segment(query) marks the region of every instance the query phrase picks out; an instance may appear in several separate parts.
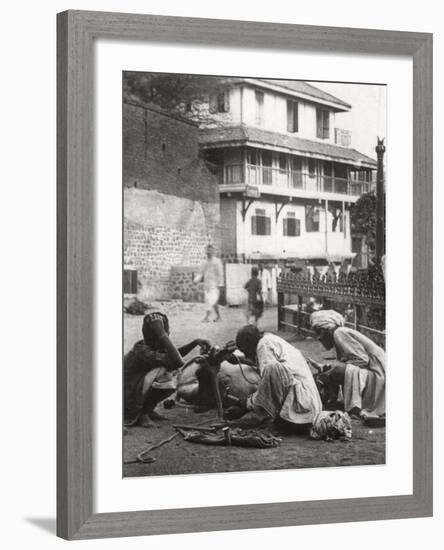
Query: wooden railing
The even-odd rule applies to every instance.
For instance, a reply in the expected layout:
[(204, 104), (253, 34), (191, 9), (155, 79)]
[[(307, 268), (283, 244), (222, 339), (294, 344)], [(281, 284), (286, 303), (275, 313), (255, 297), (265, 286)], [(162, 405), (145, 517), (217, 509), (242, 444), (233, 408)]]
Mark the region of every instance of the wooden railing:
[(338, 177), (318, 175), (307, 172), (291, 170), (285, 170), (268, 166), (247, 165), (239, 164), (231, 164), (218, 167), (216, 173), (220, 185), (227, 184), (266, 185), (294, 189), (360, 196), (369, 190), (369, 183), (352, 180)]

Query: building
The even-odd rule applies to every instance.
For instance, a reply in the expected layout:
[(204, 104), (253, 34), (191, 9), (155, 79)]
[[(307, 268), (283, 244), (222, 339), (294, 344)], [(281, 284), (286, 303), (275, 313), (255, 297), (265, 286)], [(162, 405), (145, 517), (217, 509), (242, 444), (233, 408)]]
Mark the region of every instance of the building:
[(351, 105), (305, 82), (244, 78), (226, 80), (224, 87), (210, 95), (206, 107), (213, 116), (213, 122), (200, 129), (199, 137), (201, 153), (217, 177), (220, 196), (221, 228), (221, 254), (225, 259), (264, 260), (323, 258), (327, 260), (338, 260), (352, 255), (350, 227), (350, 206), (364, 193), (370, 190), (375, 179), (376, 161), (354, 149), (350, 132), (335, 127), (336, 114), (350, 111)]
[(152, 300), (177, 298), (196, 300), (201, 299), (201, 289), (192, 283), (193, 273), (205, 257), (205, 248), (210, 242), (219, 247), (219, 227), (220, 219), (219, 196), (216, 177), (209, 171), (206, 163), (199, 157), (198, 128), (191, 122), (153, 106), (124, 102), (123, 109), (123, 190), (124, 214), (124, 294), (138, 294), (141, 299)]

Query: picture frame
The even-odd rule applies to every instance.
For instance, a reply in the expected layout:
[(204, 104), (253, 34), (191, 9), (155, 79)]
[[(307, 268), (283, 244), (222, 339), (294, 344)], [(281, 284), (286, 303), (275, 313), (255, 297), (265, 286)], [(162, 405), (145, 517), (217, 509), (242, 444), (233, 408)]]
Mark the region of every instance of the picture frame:
[[(190, 18), (70, 10), (57, 15), (57, 118), (58, 261), (57, 266), (58, 319), (57, 324), (57, 535), (68, 540), (93, 538), (210, 531), (432, 516), (433, 510), (432, 431), (432, 130), (432, 34), (421, 33)], [(131, 39), (206, 45), (299, 50), (407, 56), (413, 60), (413, 243), (413, 494), (392, 496), (126, 512), (94, 513), (93, 445), (94, 275), (94, 184), (93, 79), (94, 62), (93, 45), (97, 38)]]

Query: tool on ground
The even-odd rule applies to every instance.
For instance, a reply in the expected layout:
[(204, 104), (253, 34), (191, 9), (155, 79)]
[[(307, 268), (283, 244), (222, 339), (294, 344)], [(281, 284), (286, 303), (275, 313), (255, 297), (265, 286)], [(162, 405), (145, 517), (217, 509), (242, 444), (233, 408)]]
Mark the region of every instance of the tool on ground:
[(143, 463), (147, 464), (155, 461), (155, 457), (148, 457), (148, 453), (158, 448), (174, 439), (179, 434), (174, 432), (170, 437), (166, 438), (155, 444), (150, 446), (146, 449), (139, 453), (136, 458), (132, 460), (124, 461), (124, 464)]
[[(150, 446), (138, 454), (135, 459), (124, 461), (124, 464), (131, 464), (140, 463), (147, 464), (155, 462), (156, 458), (148, 456), (148, 453), (162, 446), (171, 441), (178, 436), (181, 432), (179, 427), (175, 427), (177, 431), (169, 437), (164, 439), (157, 443)], [(218, 420), (218, 418), (212, 418), (203, 421), (197, 425), (192, 427), (193, 430), (198, 430), (205, 424)], [(217, 428), (210, 426), (207, 430), (215, 431)]]

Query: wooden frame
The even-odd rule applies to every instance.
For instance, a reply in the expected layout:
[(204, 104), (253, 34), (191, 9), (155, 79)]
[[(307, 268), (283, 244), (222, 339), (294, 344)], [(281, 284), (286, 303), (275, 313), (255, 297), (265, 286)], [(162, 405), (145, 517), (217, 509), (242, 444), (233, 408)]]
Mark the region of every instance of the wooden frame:
[[(72, 539), (237, 529), (428, 516), (432, 515), (432, 34), (359, 29), (323, 27), (82, 11), (68, 11), (58, 14), (58, 349), (57, 534), (63, 538)], [(410, 56), (413, 60), (413, 108), (414, 142), (413, 152), (414, 208), (413, 333), (413, 495), (315, 501), (93, 514), (92, 402), (93, 396), (93, 286), (94, 242), (90, 238), (94, 222), (93, 149), (93, 41), (101, 37), (198, 44), (296, 49)]]

